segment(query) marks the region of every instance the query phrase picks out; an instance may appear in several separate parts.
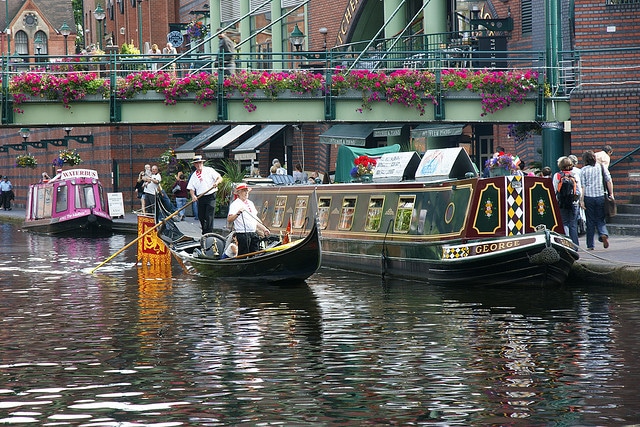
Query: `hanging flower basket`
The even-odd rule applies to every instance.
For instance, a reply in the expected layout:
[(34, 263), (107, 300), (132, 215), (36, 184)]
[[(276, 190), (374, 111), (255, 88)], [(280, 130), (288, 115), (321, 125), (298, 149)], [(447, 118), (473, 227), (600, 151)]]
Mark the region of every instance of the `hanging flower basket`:
[(66, 149), (60, 151), (58, 157), (53, 160), (52, 164), (57, 167), (62, 167), (64, 164), (68, 164), (70, 166), (74, 166), (80, 164), (82, 160), (78, 153), (74, 150)]
[(33, 156), (26, 154), (28, 155), (21, 155), (17, 156), (16, 161), (16, 167), (23, 168), (29, 168), (33, 169), (37, 167), (37, 160)]
[(199, 40), (204, 38), (208, 33), (208, 25), (206, 25), (201, 21), (191, 21), (188, 25), (186, 30), (187, 34), (193, 40)]

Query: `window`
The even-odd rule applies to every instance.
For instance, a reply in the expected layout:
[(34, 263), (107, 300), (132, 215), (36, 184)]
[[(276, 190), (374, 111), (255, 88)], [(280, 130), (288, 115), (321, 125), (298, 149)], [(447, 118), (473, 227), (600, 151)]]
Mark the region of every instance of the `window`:
[(21, 55), (29, 55), (28, 39), (27, 35), (24, 31), (20, 31), (16, 32), (14, 39), (15, 41), (15, 52)]
[(307, 222), (307, 211), (309, 196), (297, 196), (294, 209), (294, 217), (292, 227), (298, 229), (299, 229), (305, 226)]
[(284, 221), (285, 212), (287, 201), (287, 196), (277, 196), (275, 203), (272, 224), (272, 226), (277, 227), (281, 227)]
[(318, 221), (320, 229), (326, 229), (328, 225), (329, 220), (329, 216), (331, 204), (331, 197), (320, 197), (318, 203)]
[(56, 202), (56, 213), (65, 212), (68, 208), (68, 185), (61, 185), (57, 187)]
[(372, 231), (374, 232), (379, 230), (383, 213), (384, 200), (384, 196), (372, 196), (369, 202), (366, 220), (365, 225), (365, 231)]
[(533, 25), (532, 16), (532, 7), (531, 0), (522, 0), (521, 7), (521, 16), (522, 34), (531, 34)]
[(415, 204), (415, 196), (401, 196), (398, 201), (398, 205), (394, 225), (394, 232), (399, 233), (408, 233), (410, 229), (411, 221)]
[(350, 230), (353, 224), (353, 221), (357, 199), (356, 197), (346, 197), (343, 199), (342, 206), (340, 212), (340, 216), (338, 226), (338, 230)]

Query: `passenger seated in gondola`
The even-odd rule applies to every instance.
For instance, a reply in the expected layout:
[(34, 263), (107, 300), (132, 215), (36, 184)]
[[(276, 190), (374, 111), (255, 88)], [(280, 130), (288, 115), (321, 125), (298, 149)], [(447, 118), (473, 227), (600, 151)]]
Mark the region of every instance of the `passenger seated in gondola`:
[(225, 243), (225, 249), (220, 259), (235, 258), (238, 254), (238, 242), (237, 237), (235, 232), (231, 232), (228, 236)]

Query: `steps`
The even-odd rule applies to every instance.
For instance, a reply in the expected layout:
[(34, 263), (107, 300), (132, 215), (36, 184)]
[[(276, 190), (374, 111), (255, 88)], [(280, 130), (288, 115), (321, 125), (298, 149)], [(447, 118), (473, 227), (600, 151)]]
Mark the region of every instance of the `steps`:
[(612, 235), (635, 236), (640, 236), (640, 195), (633, 195), (629, 203), (621, 204), (617, 204), (617, 215), (610, 220), (607, 224), (607, 230)]

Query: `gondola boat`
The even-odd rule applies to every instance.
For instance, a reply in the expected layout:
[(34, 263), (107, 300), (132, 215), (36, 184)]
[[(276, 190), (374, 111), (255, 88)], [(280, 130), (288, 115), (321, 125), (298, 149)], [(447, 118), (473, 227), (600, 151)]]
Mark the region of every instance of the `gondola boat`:
[(78, 168), (60, 171), (53, 179), (30, 185), (27, 199), (25, 220), (22, 228), (31, 231), (59, 235), (65, 234), (75, 236), (103, 236), (111, 234), (113, 222), (108, 212), (108, 203), (96, 170)]
[[(408, 157), (413, 160), (397, 163), (404, 153), (382, 155), (394, 157), (390, 164), (401, 176), (401, 182), (376, 182), (377, 167), (372, 183), (352, 183), (321, 185), (256, 185), (251, 194), (262, 221), (276, 233), (283, 230), (287, 223), (287, 216), (292, 215), (293, 230), (303, 225), (309, 215), (318, 215), (324, 266), (441, 284), (522, 285), (560, 285), (566, 280), (572, 265), (578, 258), (578, 249), (565, 234), (551, 180), (543, 177), (514, 175), (480, 178), (463, 148), (428, 150), (421, 160), (415, 152)], [(310, 212), (310, 199), (317, 195), (318, 212)], [(407, 173), (413, 163), (413, 173)]]
[(282, 244), (272, 240), (273, 247), (267, 243), (267, 247), (263, 250), (249, 254), (241, 255), (235, 258), (220, 259), (224, 250), (226, 237), (217, 233), (210, 233), (200, 236), (182, 231), (190, 225), (180, 222), (174, 222), (169, 220), (159, 228), (158, 233), (176, 256), (180, 258), (185, 265), (193, 269), (202, 276), (219, 279), (231, 282), (288, 284), (304, 281), (317, 271), (321, 263), (321, 249), (317, 224), (313, 220), (311, 230), (302, 238)]

